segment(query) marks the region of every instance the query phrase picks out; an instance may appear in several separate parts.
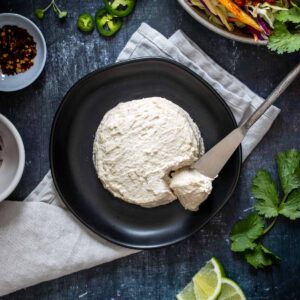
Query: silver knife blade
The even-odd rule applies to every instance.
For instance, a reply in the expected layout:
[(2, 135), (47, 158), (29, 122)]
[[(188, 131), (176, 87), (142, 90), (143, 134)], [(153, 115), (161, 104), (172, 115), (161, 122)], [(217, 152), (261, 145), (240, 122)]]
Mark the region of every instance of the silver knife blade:
[(204, 175), (214, 179), (219, 173), (222, 169), (233, 153), (238, 147), (244, 138), (246, 133), (244, 129), (239, 127), (234, 130), (228, 135), (219, 142), (192, 165), (192, 169), (193, 168), (197, 170)]

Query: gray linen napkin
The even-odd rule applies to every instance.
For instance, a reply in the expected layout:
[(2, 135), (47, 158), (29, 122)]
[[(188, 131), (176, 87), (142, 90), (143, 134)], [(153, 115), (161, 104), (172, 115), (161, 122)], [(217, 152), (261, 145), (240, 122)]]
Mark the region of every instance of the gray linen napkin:
[[(5, 201), (0, 204), (0, 295), (4, 295), (19, 289), (69, 274), (80, 270), (89, 268), (137, 252), (133, 250), (114, 245), (100, 238), (80, 224), (69, 212), (59, 198), (56, 192), (49, 172), (38, 186), (23, 202)], [(168, 39), (147, 25), (143, 23), (139, 29), (135, 32), (119, 56), (118, 60), (149, 56), (159, 56), (171, 58), (187, 66), (200, 75), (221, 94), (230, 107), (238, 123), (247, 116), (260, 104), (263, 99), (256, 95), (243, 84), (220, 67), (179, 30)], [(269, 129), (279, 113), (277, 108), (271, 107), (252, 128), (243, 142), (243, 160), (247, 157)]]

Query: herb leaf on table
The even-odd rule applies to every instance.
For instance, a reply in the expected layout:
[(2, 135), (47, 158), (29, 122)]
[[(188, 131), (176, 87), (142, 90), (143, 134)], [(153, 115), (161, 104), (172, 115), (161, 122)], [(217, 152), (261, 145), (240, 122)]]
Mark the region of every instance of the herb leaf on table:
[(256, 243), (253, 242), (263, 234), (265, 222), (264, 222), (263, 218), (256, 213), (252, 213), (245, 219), (235, 224), (232, 231), (231, 236), (232, 243), (231, 246), (231, 250), (237, 252), (242, 252), (248, 249), (253, 249), (256, 247)]
[(255, 268), (261, 268), (266, 267), (272, 265), (272, 264), (280, 261), (280, 258), (274, 254), (260, 243), (252, 250), (249, 250), (245, 251), (244, 256), (245, 260), (251, 265)]
[(287, 197), (290, 192), (295, 189), (300, 188), (300, 153), (294, 149), (291, 149), (291, 150), (284, 152), (279, 153), (277, 156), (276, 161), (277, 159), (278, 170), (279, 176), (283, 191), (286, 197)]
[(259, 239), (270, 231), (274, 226), (280, 215), (293, 220), (300, 218), (300, 152), (294, 149), (279, 153), (276, 157), (278, 172), (280, 180), (282, 192), (282, 198), (279, 202), (279, 194), (276, 188), (276, 185), (268, 171), (264, 170), (258, 170), (252, 181), (251, 191), (256, 200), (255, 207), (256, 212), (251, 213), (243, 220), (236, 223), (233, 227), (230, 237), (232, 242), (231, 247), (232, 251), (240, 253), (247, 262), (255, 268), (263, 268), (271, 265), (274, 263), (279, 262), (280, 258), (275, 255), (268, 249), (259, 242)]
[(278, 194), (275, 183), (272, 179), (270, 173), (264, 170), (259, 170), (253, 180), (252, 185), (252, 194), (257, 200), (255, 207), (259, 214), (267, 218), (275, 217), (278, 215), (278, 211), (279, 199)]
[(34, 13), (37, 19), (38, 18), (40, 20), (44, 19), (46, 11), (47, 12), (52, 6), (53, 11), (55, 12), (59, 19), (63, 19), (67, 17), (68, 13), (67, 11), (61, 11), (57, 5), (55, 1), (56, 0), (51, 0), (47, 7), (46, 7), (43, 9), (39, 8), (35, 9)]
[(300, 189), (297, 189), (291, 193), (286, 202), (281, 204), (279, 209), (280, 214), (292, 220), (296, 220), (296, 219), (300, 218)]

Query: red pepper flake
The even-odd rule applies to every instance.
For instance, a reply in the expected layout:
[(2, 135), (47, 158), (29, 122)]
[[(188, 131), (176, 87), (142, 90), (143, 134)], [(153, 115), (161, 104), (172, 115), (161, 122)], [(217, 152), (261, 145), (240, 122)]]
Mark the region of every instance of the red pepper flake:
[(264, 3), (275, 4), (276, 0), (234, 0), (234, 1), (239, 7), (243, 7), (247, 4), (256, 6), (257, 4)]
[(234, 0), (235, 3), (240, 7), (241, 7), (245, 6), (246, 2), (246, 0)]
[(251, 4), (255, 6), (258, 4), (267, 3), (272, 4), (270, 5), (275, 4), (276, 0), (248, 0), (247, 3), (247, 4)]
[(34, 59), (36, 55), (37, 51), (36, 47), (36, 43), (31, 35), (24, 29), (17, 26), (11, 25), (6, 25), (0, 28), (0, 64), (1, 72), (6, 75), (13, 75), (24, 72), (31, 68), (34, 63)]

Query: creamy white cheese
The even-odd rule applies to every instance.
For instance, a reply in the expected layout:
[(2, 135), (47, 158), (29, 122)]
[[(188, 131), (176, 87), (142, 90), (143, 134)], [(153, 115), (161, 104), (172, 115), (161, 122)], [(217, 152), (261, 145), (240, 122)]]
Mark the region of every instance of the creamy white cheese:
[(178, 199), (185, 209), (193, 211), (198, 211), (200, 204), (204, 202), (212, 191), (212, 183), (213, 179), (206, 176), (194, 169), (187, 168), (183, 168), (178, 170), (172, 174), (172, 178), (170, 181), (170, 187)]
[(204, 153), (204, 145), (198, 127), (184, 110), (177, 105), (163, 98), (154, 97), (121, 103), (106, 113), (96, 133), (93, 150), (93, 159), (97, 173), (105, 188), (117, 197), (125, 201), (146, 207), (153, 207), (169, 203), (177, 198), (169, 187), (170, 172), (192, 164)]

